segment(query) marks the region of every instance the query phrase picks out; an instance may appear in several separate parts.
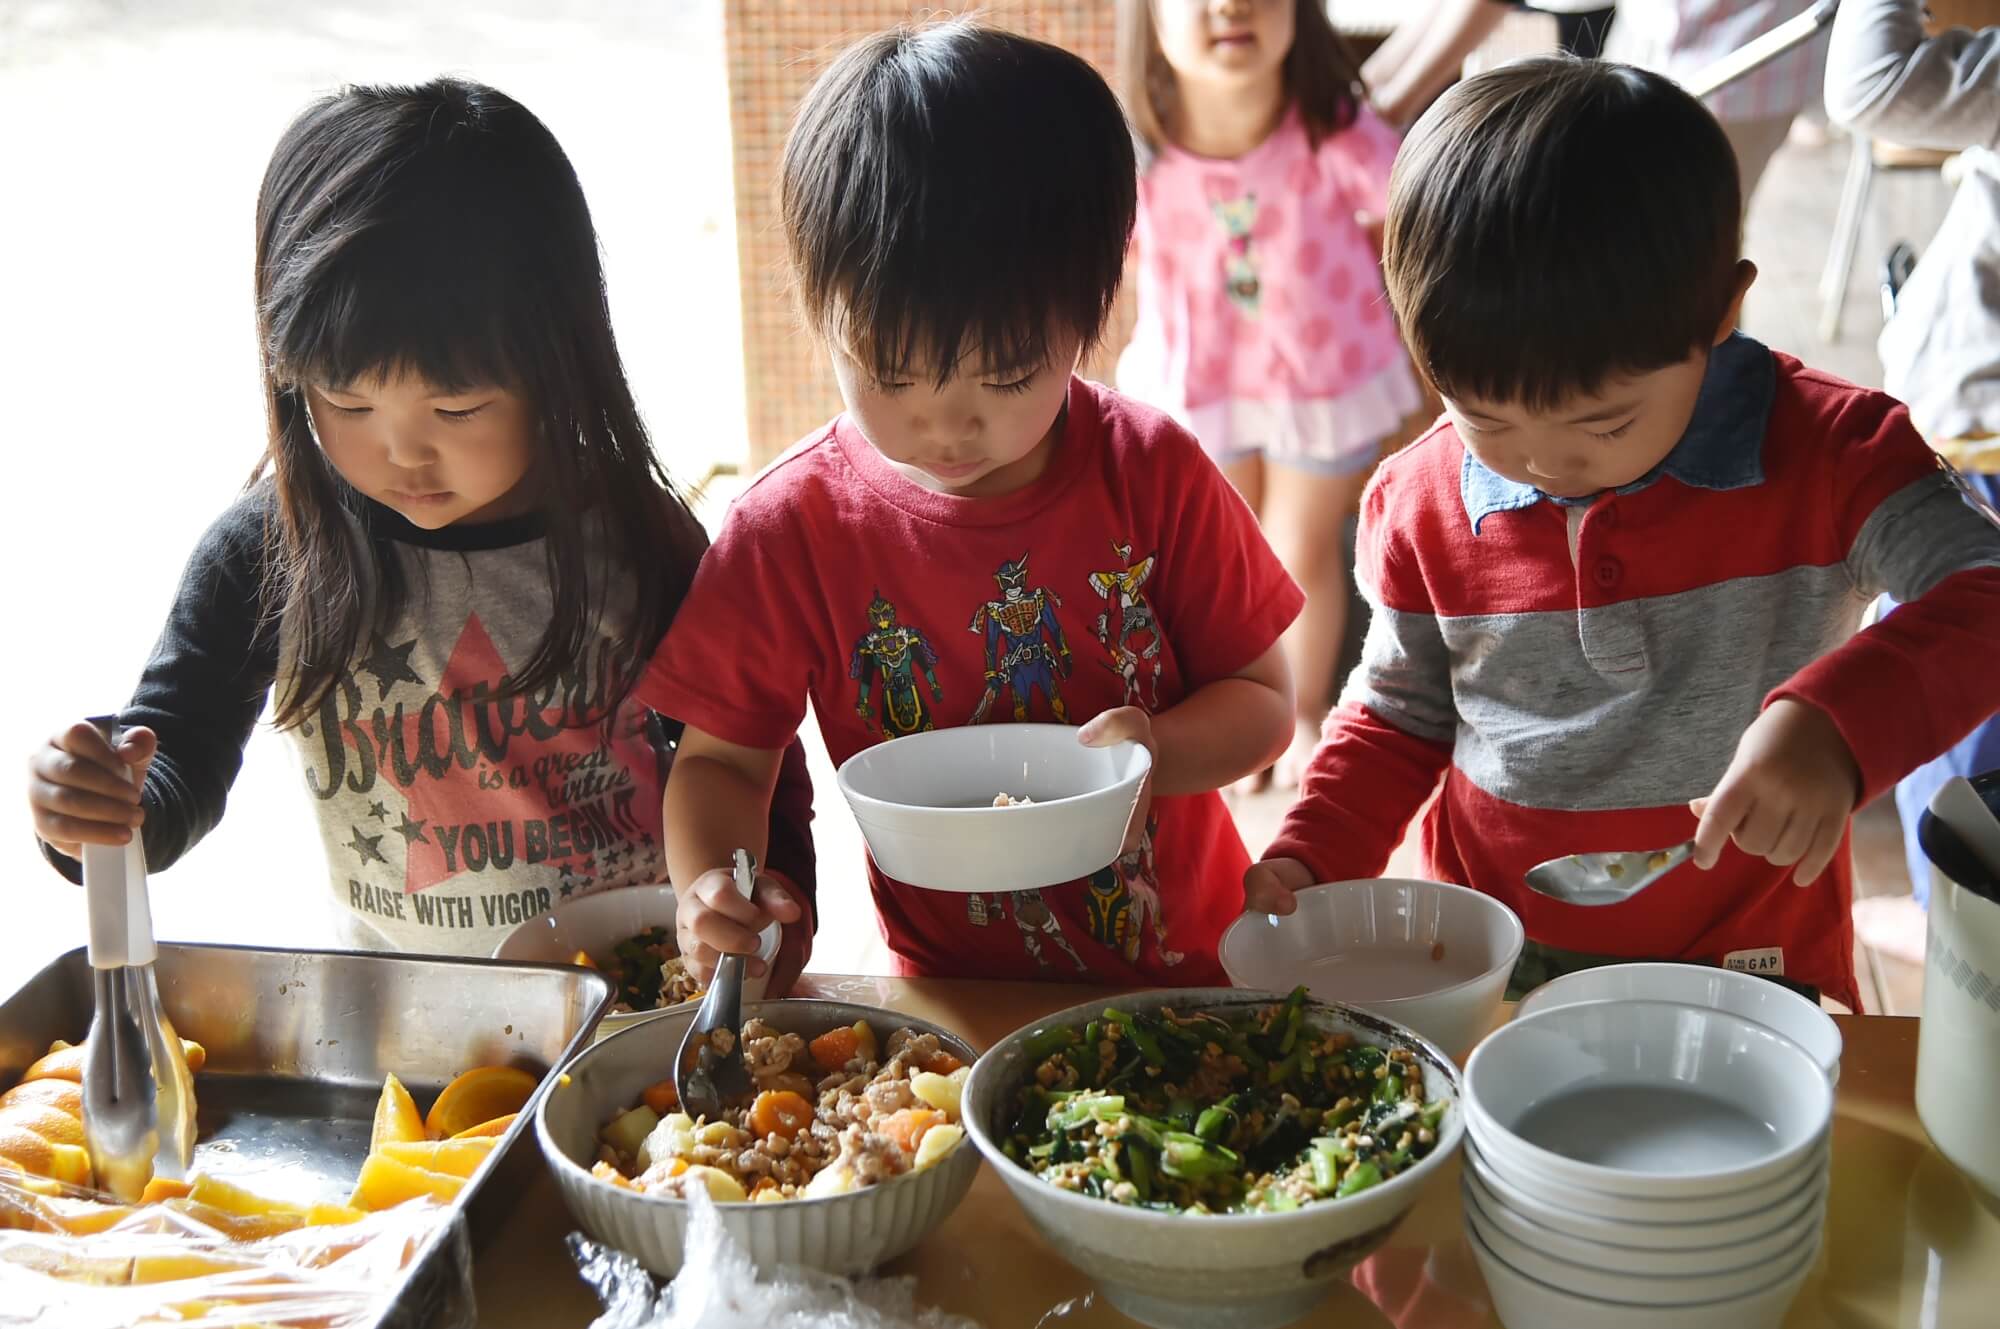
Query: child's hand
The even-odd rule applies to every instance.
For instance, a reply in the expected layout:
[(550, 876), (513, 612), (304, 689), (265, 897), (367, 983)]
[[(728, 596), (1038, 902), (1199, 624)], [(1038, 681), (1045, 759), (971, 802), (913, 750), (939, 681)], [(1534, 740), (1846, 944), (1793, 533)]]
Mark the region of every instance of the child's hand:
[(1733, 838), (1740, 850), (1784, 867), (1797, 864), (1794, 883), (1804, 887), (1818, 878), (1837, 854), (1857, 799), (1860, 777), (1855, 758), (1827, 713), (1816, 707), (1787, 699), (1774, 702), (1746, 731), (1725, 774), (1712, 793), (1689, 804), (1700, 821), (1695, 837), (1694, 861), (1701, 869), (1713, 868), (1726, 842)]
[(30, 757), (28, 795), (35, 832), (45, 843), (70, 858), (80, 858), (83, 843), (126, 844), (144, 820), (139, 791), (158, 744), (154, 732), (142, 726), (125, 730), (115, 751), (93, 724), (80, 722), (55, 735)]
[(1287, 916), (1296, 911), (1295, 893), (1315, 883), (1315, 873), (1301, 861), (1289, 858), (1276, 858), (1253, 864), (1244, 875), (1245, 912)]
[[(762, 932), (775, 920), (787, 928), (805, 918), (804, 909), (789, 883), (777, 875), (759, 871), (749, 901), (737, 892), (732, 870), (720, 867), (701, 874), (687, 891), (677, 893), (676, 928), (678, 948), (689, 969), (705, 987), (724, 952), (748, 956), (745, 972), (753, 976), (767, 973), (767, 965), (756, 957)], [(783, 974), (788, 958), (782, 943), (772, 977), (788, 984), (797, 974)], [(794, 956), (801, 965), (804, 961), (794, 946)]]
[(1159, 755), (1153, 734), (1151, 714), (1139, 707), (1122, 707), (1101, 713), (1079, 729), (1077, 738), (1086, 747), (1107, 747), (1126, 741), (1137, 742), (1147, 749), (1154, 762), (1141, 786), (1139, 798), (1126, 832), (1123, 851), (1130, 853), (1139, 849), (1149, 817), (1153, 783)]

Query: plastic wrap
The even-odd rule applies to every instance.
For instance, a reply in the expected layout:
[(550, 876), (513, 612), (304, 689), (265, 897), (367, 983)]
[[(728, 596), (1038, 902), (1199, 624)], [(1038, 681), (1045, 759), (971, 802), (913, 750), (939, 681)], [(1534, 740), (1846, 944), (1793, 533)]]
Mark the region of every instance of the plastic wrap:
[(474, 1329), (470, 1253), (462, 1219), (437, 1204), (415, 1200), (347, 1223), (275, 1229), (284, 1223), (169, 1201), (126, 1209), (81, 1191), (18, 1175), (0, 1174), (0, 1326), (61, 1324), (67, 1329), (121, 1329), (125, 1326), (171, 1325), (197, 1329), (260, 1325), (293, 1329), (368, 1329), (381, 1324)]
[(917, 1305), (915, 1277), (849, 1279), (814, 1270), (786, 1267), (759, 1272), (745, 1251), (726, 1233), (713, 1202), (703, 1193), (693, 1195), (682, 1273), (662, 1291), (634, 1258), (572, 1233), (567, 1240), (583, 1280), (594, 1288), (605, 1309), (590, 1329), (981, 1329), (976, 1321)]

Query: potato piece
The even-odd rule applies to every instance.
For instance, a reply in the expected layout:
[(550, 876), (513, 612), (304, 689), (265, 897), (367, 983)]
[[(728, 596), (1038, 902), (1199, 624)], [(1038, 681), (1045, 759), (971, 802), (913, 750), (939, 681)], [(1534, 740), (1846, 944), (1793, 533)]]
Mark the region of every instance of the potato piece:
[(803, 1198), (817, 1198), (848, 1193), (858, 1189), (852, 1167), (845, 1162), (836, 1162), (814, 1176), (803, 1191)]
[(647, 1139), (660, 1123), (660, 1118), (651, 1108), (641, 1105), (630, 1110), (613, 1119), (601, 1132), (600, 1138), (623, 1156), (636, 1157)]
[(911, 1090), (918, 1100), (928, 1106), (946, 1114), (949, 1119), (956, 1121), (960, 1115), (962, 1081), (943, 1075), (920, 1070), (911, 1077)]
[(942, 1159), (961, 1143), (965, 1134), (963, 1127), (953, 1124), (933, 1126), (923, 1134), (915, 1157), (914, 1170), (920, 1171), (933, 1165)]
[(748, 1201), (748, 1195), (740, 1183), (727, 1173), (715, 1168), (703, 1165), (696, 1165), (688, 1168), (684, 1175), (691, 1182), (697, 1179), (705, 1185), (711, 1198), (719, 1203), (739, 1203)]

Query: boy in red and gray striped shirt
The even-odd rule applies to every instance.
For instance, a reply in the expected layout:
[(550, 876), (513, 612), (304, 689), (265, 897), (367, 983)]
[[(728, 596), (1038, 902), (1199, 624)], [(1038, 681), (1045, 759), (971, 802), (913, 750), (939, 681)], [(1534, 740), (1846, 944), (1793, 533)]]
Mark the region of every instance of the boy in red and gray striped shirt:
[[(1501, 898), (1523, 918), (1531, 944), (1517, 979), (1627, 956), (1708, 962), (1770, 975), (1860, 1008), (1852, 965), (1848, 823), (1853, 810), (2000, 708), (2000, 530), (1923, 444), (1899, 403), (1810, 369), (1733, 331), (1756, 268), (1739, 257), (1738, 178), (1728, 143), (1711, 115), (1669, 81), (1624, 66), (1556, 58), (1516, 62), (1458, 85), (1413, 130), (1394, 169), (1384, 252), (1388, 290), (1407, 339), (1447, 406), (1437, 427), (1383, 467), (1365, 496), (1356, 571), (1374, 612), (1364, 659), (1328, 723), (1298, 804), (1245, 885), (1249, 909), (1288, 914), (1303, 885), (1376, 874), (1443, 777), (1422, 836), (1428, 872)], [(1522, 874), (1560, 853), (1660, 848), (1693, 837), (1696, 861), (1619, 906), (1574, 907), (1529, 892)], [(1884, 590), (1906, 607), (1856, 635), (1864, 607)]]

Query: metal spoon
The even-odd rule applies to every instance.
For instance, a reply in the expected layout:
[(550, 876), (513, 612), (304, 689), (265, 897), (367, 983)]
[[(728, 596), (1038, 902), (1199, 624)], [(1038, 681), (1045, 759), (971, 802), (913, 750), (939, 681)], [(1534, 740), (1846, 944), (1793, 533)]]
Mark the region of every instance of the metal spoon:
[(1622, 903), (1690, 859), (1695, 845), (1690, 840), (1662, 851), (1610, 852), (1570, 855), (1544, 862), (1528, 870), (1525, 877), (1528, 886), (1539, 894), (1573, 905), (1600, 906)]
[[(741, 995), (746, 956), (731, 953), (722, 955), (706, 995), (687, 1032), (677, 1056), (672, 1078), (683, 1111), (698, 1119), (721, 1120), (726, 1105), (749, 1096), (753, 1087), (741, 1050)], [(734, 878), (737, 891), (746, 900), (751, 899), (756, 865), (749, 853), (739, 849), (734, 852)]]

